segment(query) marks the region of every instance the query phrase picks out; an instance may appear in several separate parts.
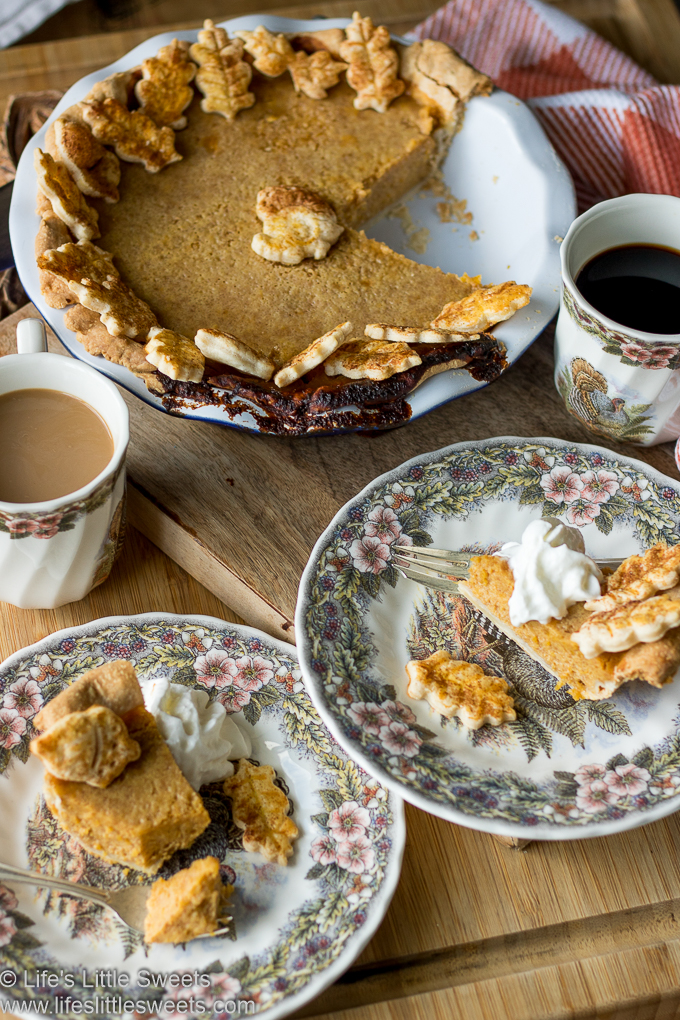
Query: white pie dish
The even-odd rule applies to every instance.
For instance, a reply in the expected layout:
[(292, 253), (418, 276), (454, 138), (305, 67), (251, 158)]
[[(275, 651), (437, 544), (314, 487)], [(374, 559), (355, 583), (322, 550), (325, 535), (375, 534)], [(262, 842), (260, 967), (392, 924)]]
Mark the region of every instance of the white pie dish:
[[(472, 215), (471, 223), (441, 223), (435, 196), (413, 194), (404, 200), (416, 229), (429, 231), (430, 240), (425, 252), (413, 251), (398, 219), (385, 212), (365, 226), (366, 233), (413, 259), (451, 272), (481, 274), (485, 283), (511, 279), (533, 286), (532, 303), (494, 331), (507, 347), (509, 364), (513, 364), (546, 326), (558, 308), (560, 285), (559, 245), (576, 213), (573, 186), (568, 172), (555, 153), (539, 123), (524, 103), (499, 89), (489, 97), (477, 97), (469, 102), (462, 130), (457, 135), (442, 168), (446, 184)], [(161, 398), (148, 392), (144, 384), (124, 368), (88, 354), (63, 323), (63, 311), (49, 308), (41, 298), (33, 244), (40, 220), (35, 212), (36, 180), (32, 157), (36, 147), (43, 147), (46, 129), (66, 108), (83, 98), (95, 83), (113, 73), (129, 69), (173, 40), (173, 34), (162, 34), (146, 41), (116, 62), (80, 80), (66, 93), (46, 125), (29, 141), (19, 163), (10, 212), (10, 235), (17, 268), (28, 295), (73, 356), (85, 361), (152, 406), (165, 411)], [(463, 370), (450, 370), (429, 379), (407, 399), (414, 418), (484, 385)], [(263, 24), (272, 31), (301, 32), (319, 29), (319, 21), (300, 21), (255, 14), (221, 23), (231, 33)], [(222, 408), (213, 405), (196, 408), (172, 408), (172, 413), (259, 432), (255, 411), (238, 413), (232, 419)], [(323, 28), (345, 27), (347, 19), (324, 20)], [(196, 31), (176, 33), (181, 38), (196, 40)]]

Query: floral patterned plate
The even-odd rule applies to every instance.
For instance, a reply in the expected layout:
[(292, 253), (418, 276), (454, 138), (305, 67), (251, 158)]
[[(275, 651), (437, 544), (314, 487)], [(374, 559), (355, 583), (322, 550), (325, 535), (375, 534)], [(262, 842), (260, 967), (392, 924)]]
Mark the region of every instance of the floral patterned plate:
[[(67, 997), (86, 1003), (77, 1013), (105, 1017), (131, 1012), (130, 999), (138, 1003), (136, 1016), (169, 1013), (179, 998), (189, 1002), (176, 1010), (193, 1015), (223, 1016), (263, 1011), (273, 1020), (301, 1007), (337, 978), (363, 949), (382, 919), (398, 882), (405, 834), (402, 803), (360, 770), (327, 733), (304, 688), (294, 648), (259, 632), (210, 618), (152, 614), (107, 619), (59, 632), (12, 656), (0, 667), (0, 802), (1, 808), (0, 861), (102, 887), (118, 887), (148, 878), (92, 857), (62, 831), (41, 800), (42, 765), (28, 754), (32, 718), (43, 703), (88, 669), (113, 659), (130, 658), (142, 678), (158, 674), (207, 692), (239, 718), (252, 737), (253, 759), (274, 766), (283, 788), (289, 792), (300, 837), (286, 869), (242, 850), (242, 833), (232, 823), (220, 782), (201, 789), (212, 823), (190, 850), (177, 853), (159, 872), (166, 877), (196, 858), (212, 854), (221, 859), (224, 878), (237, 886), (232, 905), (236, 936), (203, 940), (178, 947), (144, 944), (106, 910), (66, 896), (37, 894), (30, 886), (0, 887), (0, 997), (48, 1004), (44, 1012), (73, 1016)], [(57, 974), (51, 987), (43, 975)]]
[[(328, 727), (351, 756), (388, 787), (422, 809), (469, 827), (513, 837), (556, 840), (609, 834), (653, 821), (680, 808), (680, 684), (677, 679), (660, 691), (640, 682), (628, 683), (606, 702), (575, 701), (549, 674), (460, 597), (444, 595), (402, 578), (391, 563), (391, 546), (397, 541), (454, 549), (495, 552), (504, 541), (518, 540), (528, 522), (545, 514), (582, 529), (587, 551), (597, 557), (623, 557), (663, 540), (675, 545), (680, 533), (680, 485), (643, 464), (590, 445), (571, 445), (552, 439), (529, 440), (505, 437), (456, 445), (416, 458), (375, 480), (337, 514), (316, 545), (301, 582), (295, 625), (301, 665), (311, 697)], [(507, 678), (516, 703), (516, 722), (469, 732), (458, 721), (436, 716), (425, 702), (407, 699), (405, 665), (409, 659), (426, 657), (440, 648)]]

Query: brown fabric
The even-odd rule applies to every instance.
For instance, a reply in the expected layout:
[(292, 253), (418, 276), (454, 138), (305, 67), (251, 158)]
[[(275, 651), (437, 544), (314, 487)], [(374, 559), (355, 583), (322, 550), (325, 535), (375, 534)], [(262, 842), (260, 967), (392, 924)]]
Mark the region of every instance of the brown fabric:
[[(9, 98), (5, 112), (3, 126), (0, 135), (0, 186), (13, 181), (15, 174), (15, 166), (25, 146), (33, 134), (39, 130), (50, 115), (63, 94), (55, 89), (26, 93)], [(15, 267), (0, 272), (0, 320), (28, 303), (29, 299), (22, 286)]]

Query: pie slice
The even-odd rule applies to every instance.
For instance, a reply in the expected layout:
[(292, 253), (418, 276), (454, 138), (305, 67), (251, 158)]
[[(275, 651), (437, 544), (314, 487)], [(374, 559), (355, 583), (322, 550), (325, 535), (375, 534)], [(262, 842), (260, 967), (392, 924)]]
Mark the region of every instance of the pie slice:
[(153, 885), (147, 901), (147, 914), (145, 920), (145, 942), (150, 943), (183, 943), (202, 935), (212, 933), (218, 928), (219, 919), (226, 908), (228, 899), (233, 891), (233, 886), (222, 884), (219, 872), (219, 861), (213, 856), (194, 861), (189, 868), (180, 870), (167, 880), (160, 878)]
[(468, 579), (459, 583), (459, 591), (494, 624), (560, 681), (560, 686), (567, 684), (574, 699), (599, 700), (608, 698), (627, 680), (640, 679), (658, 688), (671, 680), (680, 665), (680, 627), (669, 630), (661, 639), (620, 652), (605, 652), (587, 660), (572, 638), (591, 615), (582, 602), (573, 605), (562, 620), (550, 619), (546, 625), (533, 620), (516, 627), (510, 623), (508, 603), (514, 587), (514, 578), (508, 562), (499, 556), (485, 556), (472, 557)]
[(44, 781), (44, 795), (48, 808), (67, 832), (76, 837), (87, 851), (110, 862), (124, 865), (153, 875), (176, 850), (189, 847), (211, 821), (201, 799), (183, 776), (157, 726), (153, 716), (142, 707), (127, 713), (126, 720), (130, 737), (139, 744), (141, 754), (138, 760), (130, 762), (120, 776), (104, 789), (93, 787), (86, 783), (63, 780), (46, 773)]

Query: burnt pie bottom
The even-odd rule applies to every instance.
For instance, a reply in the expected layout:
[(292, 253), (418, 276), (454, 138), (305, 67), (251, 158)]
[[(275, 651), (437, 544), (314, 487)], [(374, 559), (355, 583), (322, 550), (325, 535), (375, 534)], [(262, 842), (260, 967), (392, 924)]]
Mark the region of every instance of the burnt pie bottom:
[(260, 432), (292, 435), (348, 429), (360, 431), (382, 430), (398, 426), (410, 418), (412, 409), (405, 398), (427, 377), (448, 368), (464, 368), (476, 380), (486, 383), (494, 381), (507, 367), (504, 345), (491, 334), (481, 334), (479, 338), (442, 344), (419, 344), (416, 349), (422, 360), (420, 365), (381, 381), (366, 379), (354, 380), (341, 376), (328, 377), (322, 364), (285, 389), (214, 363), (207, 362), (204, 379), (201, 383), (175, 381), (159, 372), (158, 376), (164, 387), (161, 397), (166, 410), (179, 414), (204, 405), (220, 405), (232, 417), (255, 408)]

